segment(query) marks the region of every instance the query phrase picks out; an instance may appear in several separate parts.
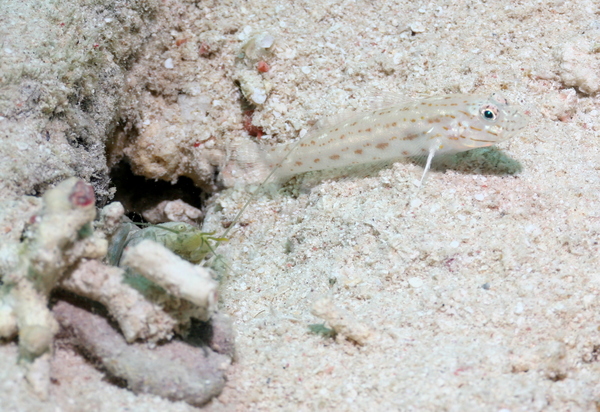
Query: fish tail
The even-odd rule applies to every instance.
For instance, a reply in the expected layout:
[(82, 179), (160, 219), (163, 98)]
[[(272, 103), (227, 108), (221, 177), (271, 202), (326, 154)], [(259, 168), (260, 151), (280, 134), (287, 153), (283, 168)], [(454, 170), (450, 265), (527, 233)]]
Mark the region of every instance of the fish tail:
[(225, 187), (232, 187), (237, 184), (248, 185), (253, 185), (262, 184), (270, 174), (272, 170), (270, 159), (263, 147), (257, 143), (247, 139), (239, 142), (235, 142), (231, 147), (232, 149), (226, 164), (222, 169), (221, 174), (221, 178), (222, 182)]

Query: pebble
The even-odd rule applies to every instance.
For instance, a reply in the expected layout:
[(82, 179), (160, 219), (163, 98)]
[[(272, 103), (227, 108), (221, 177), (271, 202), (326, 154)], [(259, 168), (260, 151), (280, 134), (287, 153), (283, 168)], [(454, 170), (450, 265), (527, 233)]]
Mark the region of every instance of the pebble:
[(417, 207), (421, 206), (422, 202), (420, 199), (416, 198), (410, 201), (410, 207), (413, 208), (419, 208)]
[(257, 104), (262, 104), (266, 102), (267, 96), (266, 91), (258, 88), (255, 88), (251, 96), (250, 97), (253, 102)]
[(415, 33), (421, 33), (426, 31), (426, 29), (424, 25), (420, 22), (414, 22), (409, 25), (410, 30)]
[(424, 283), (422, 279), (417, 277), (411, 277), (413, 278), (409, 278), (408, 281), (409, 285), (413, 288), (418, 288), (422, 287)]

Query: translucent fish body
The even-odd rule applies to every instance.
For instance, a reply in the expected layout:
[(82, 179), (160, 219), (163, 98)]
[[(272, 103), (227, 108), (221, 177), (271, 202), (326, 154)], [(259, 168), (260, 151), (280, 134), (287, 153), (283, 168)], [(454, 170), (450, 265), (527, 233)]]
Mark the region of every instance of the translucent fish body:
[(519, 109), (508, 104), (507, 100), (495, 93), (488, 97), (457, 94), (408, 101), (358, 114), (353, 115), (336, 123), (332, 122), (308, 134), (298, 141), (269, 148), (263, 153), (263, 160), (268, 169), (272, 171), (277, 180), (283, 180), (299, 173), (377, 162), (391, 161), (405, 157), (423, 156), (428, 158), (427, 169), (433, 156), (456, 153), (477, 148), (490, 146), (509, 138), (524, 127), (526, 119)]

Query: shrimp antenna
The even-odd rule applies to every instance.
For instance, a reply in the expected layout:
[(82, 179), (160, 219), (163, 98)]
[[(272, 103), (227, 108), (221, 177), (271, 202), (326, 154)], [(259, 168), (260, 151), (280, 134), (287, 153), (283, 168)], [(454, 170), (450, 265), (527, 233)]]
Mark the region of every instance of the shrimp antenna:
[[(301, 141), (305, 139), (309, 134), (300, 138), (285, 155), (273, 168), (262, 183), (258, 187), (251, 195), (249, 199), (245, 203), (233, 219), (233, 223), (228, 227), (221, 237), (226, 238), (242, 216), (247, 207), (253, 202), (264, 187), (275, 174), (282, 165), (285, 160), (293, 153)], [(221, 239), (214, 245), (217, 249), (221, 242)]]

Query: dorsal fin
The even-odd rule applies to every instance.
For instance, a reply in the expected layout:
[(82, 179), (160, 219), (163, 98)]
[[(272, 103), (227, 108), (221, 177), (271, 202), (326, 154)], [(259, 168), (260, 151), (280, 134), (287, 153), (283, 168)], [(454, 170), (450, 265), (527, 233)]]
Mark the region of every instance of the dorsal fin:
[(389, 91), (377, 91), (371, 95), (367, 100), (369, 109), (380, 109), (389, 107), (394, 106), (399, 106), (411, 104), (420, 99), (426, 97), (430, 97), (427, 95), (421, 94), (414, 98), (412, 97), (408, 97), (397, 92)]

